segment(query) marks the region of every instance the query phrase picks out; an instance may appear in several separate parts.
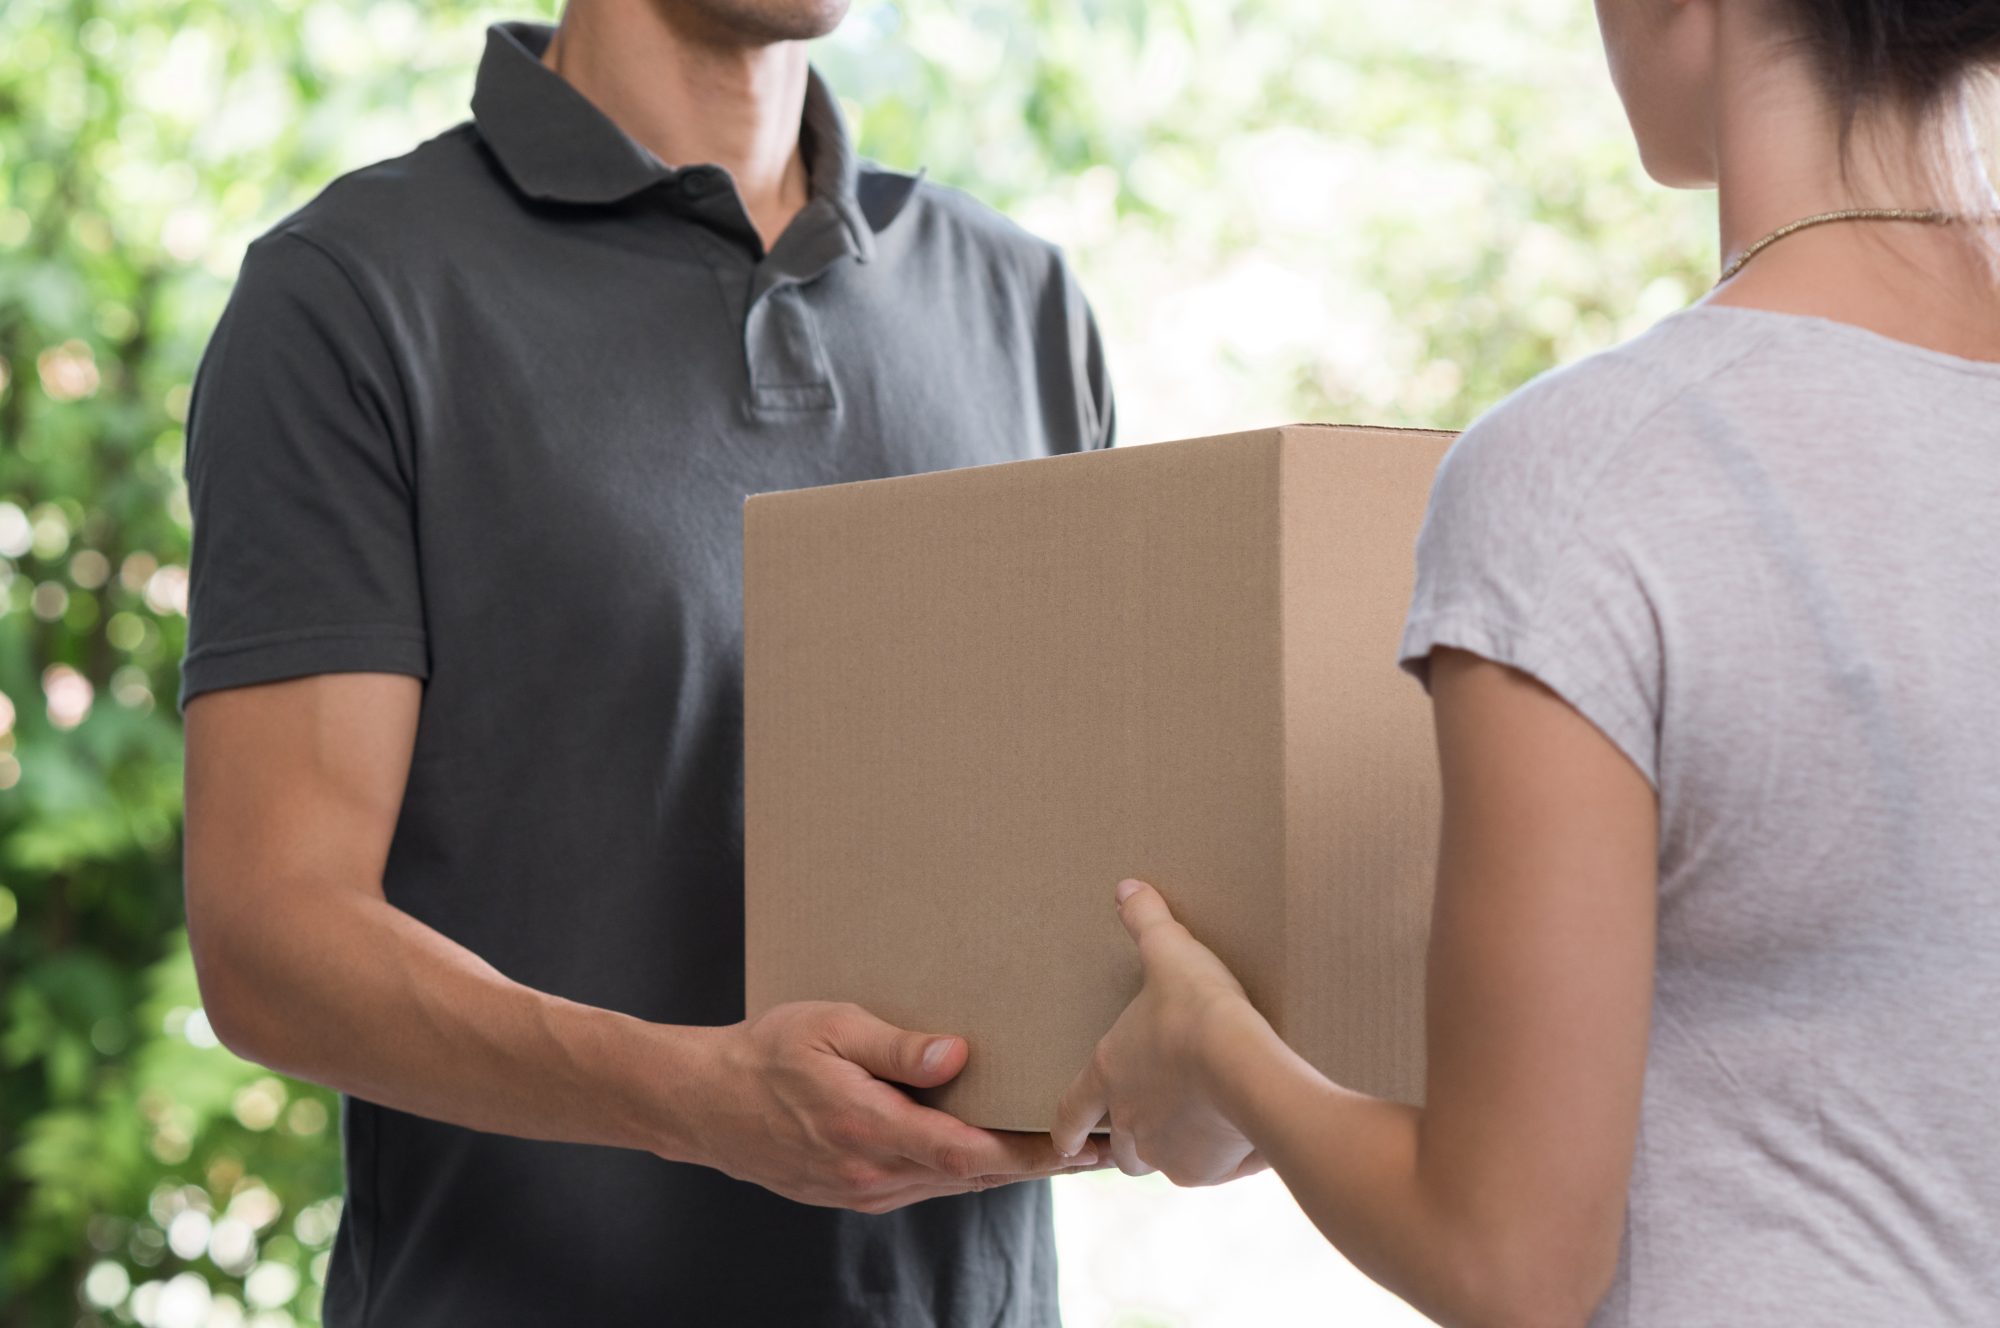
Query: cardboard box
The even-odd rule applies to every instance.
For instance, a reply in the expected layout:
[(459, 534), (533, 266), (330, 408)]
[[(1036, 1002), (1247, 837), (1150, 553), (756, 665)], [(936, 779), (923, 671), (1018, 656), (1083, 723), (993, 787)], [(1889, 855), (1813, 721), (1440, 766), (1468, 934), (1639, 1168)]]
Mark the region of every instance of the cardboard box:
[(929, 1101), (983, 1127), (1046, 1130), (1058, 1095), (1137, 988), (1138, 963), (1112, 905), (1115, 882), (1132, 874), (1157, 884), (1189, 927), (1224, 959), (1291, 1045), (1341, 1084), (1412, 1103), (1423, 1089), (1423, 972), (1439, 819), (1429, 701), (1394, 664), (1428, 487), (1451, 435), (1426, 431), (1297, 426), (752, 497), (745, 506), (747, 995), (750, 1011), (801, 998), (856, 1001), (898, 1025), (968, 1037), (969, 1066)]

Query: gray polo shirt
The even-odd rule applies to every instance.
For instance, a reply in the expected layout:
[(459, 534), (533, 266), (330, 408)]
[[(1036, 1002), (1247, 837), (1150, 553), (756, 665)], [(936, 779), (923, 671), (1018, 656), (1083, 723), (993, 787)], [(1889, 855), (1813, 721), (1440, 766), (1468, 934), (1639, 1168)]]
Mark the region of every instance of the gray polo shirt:
[[(829, 91), (814, 77), (802, 126), (812, 200), (767, 254), (724, 171), (662, 165), (538, 60), (550, 29), (510, 23), (491, 29), (468, 124), (338, 181), (254, 243), (196, 378), (186, 468), (195, 516), (189, 642), (180, 696), (327, 671), (399, 672), (426, 680), (413, 764), (385, 875), (388, 899), (531, 987), (655, 1021), (714, 1025), (742, 1018), (740, 504), (749, 493), (1075, 451), (1111, 441), (1112, 402), (1093, 321), (1058, 253), (957, 192), (857, 162)], [(1048, 1193), (1040, 1183), (920, 1205), (880, 1218), (796, 1205), (721, 1174), (636, 1153), (484, 1135), (351, 1099), (345, 1109), (347, 1199), (324, 1302), (328, 1325), (1041, 1325), (1056, 1321)]]

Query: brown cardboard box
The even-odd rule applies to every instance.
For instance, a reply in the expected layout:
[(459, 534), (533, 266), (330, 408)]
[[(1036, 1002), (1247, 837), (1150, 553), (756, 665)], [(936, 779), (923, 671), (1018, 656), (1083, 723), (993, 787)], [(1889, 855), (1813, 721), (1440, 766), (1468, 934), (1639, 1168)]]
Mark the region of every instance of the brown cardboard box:
[(752, 497), (745, 507), (748, 1008), (801, 999), (852, 1000), (905, 1027), (967, 1036), (969, 1067), (929, 1100), (983, 1127), (1045, 1130), (1060, 1092), (1137, 988), (1136, 954), (1114, 915), (1113, 887), (1128, 874), (1157, 883), (1184, 921), (1229, 964), (1282, 1035), (1338, 1083), (1410, 1102), (1423, 1090), (1423, 967), (1439, 807), (1428, 700), (1394, 663), (1428, 486), (1451, 436), (1427, 431), (1297, 426)]

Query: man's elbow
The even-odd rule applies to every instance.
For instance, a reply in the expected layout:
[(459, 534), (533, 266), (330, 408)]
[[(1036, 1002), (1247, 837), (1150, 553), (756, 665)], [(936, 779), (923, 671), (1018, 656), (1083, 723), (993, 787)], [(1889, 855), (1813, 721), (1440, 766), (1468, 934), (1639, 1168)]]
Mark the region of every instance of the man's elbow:
[(189, 938), (204, 1015), (217, 1040), (234, 1054), (248, 1061), (275, 1066), (286, 1057), (277, 1042), (280, 1021), (271, 1017), (268, 994), (256, 975), (255, 949), (241, 934), (242, 928), (210, 916), (192, 905), (193, 890), (188, 917)]

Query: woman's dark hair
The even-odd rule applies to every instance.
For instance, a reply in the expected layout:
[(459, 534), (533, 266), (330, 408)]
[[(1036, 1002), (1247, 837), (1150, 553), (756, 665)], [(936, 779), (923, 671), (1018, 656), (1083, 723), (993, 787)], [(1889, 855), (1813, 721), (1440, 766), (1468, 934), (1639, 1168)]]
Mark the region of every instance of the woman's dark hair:
[[(1843, 176), (1847, 172), (1854, 128), (1864, 109), (1885, 105), (1934, 132), (1934, 145), (1917, 164), (1937, 188), (1937, 202), (1953, 213), (1981, 221), (1964, 229), (1997, 283), (2000, 279), (2000, 202), (1982, 135), (1994, 132), (1990, 120), (2000, 102), (2000, 0), (1771, 0), (1817, 67), (1839, 110)], [(1902, 151), (1876, 142), (1875, 151)]]
[(1862, 105), (1886, 99), (1918, 112), (1930, 111), (1959, 88), (1965, 76), (2000, 62), (2000, 0), (1779, 0), (1789, 20), (1818, 61), (1823, 75), (1843, 102), (1848, 122)]

